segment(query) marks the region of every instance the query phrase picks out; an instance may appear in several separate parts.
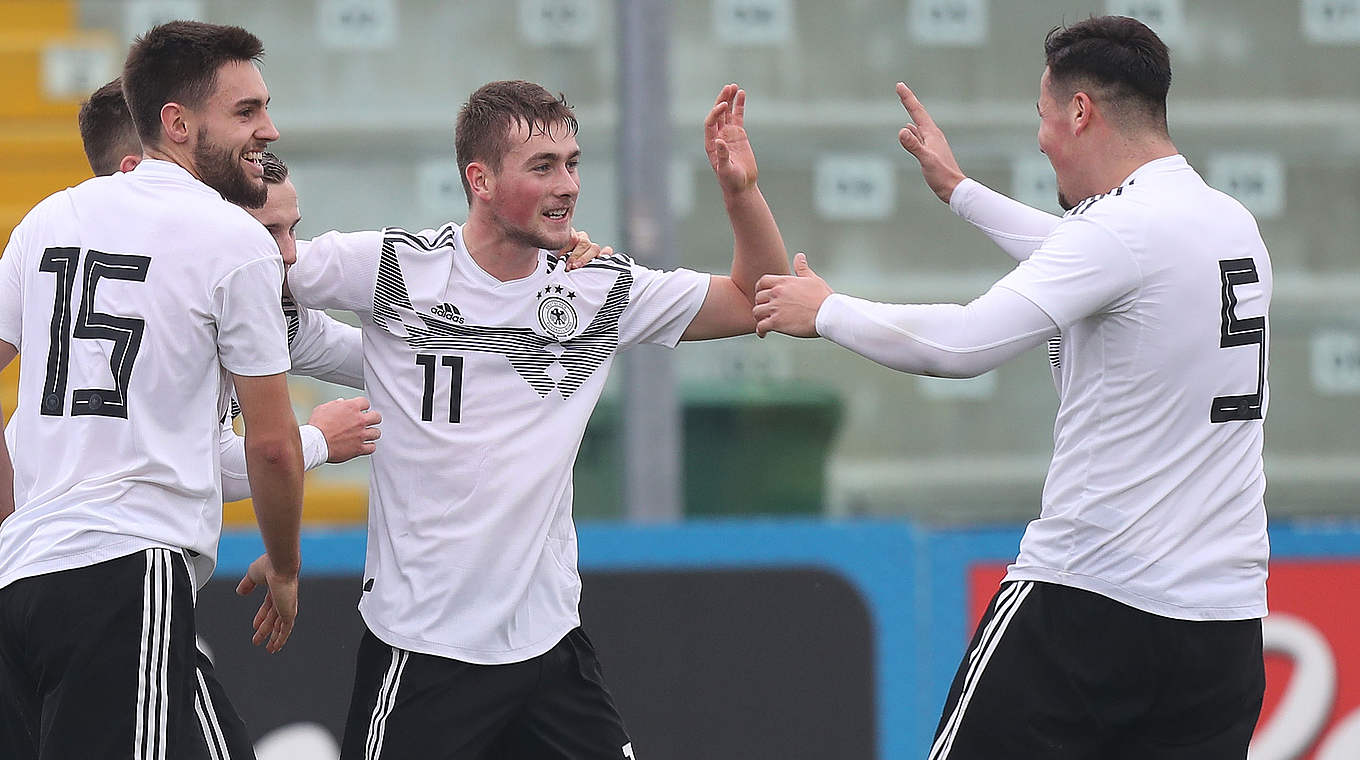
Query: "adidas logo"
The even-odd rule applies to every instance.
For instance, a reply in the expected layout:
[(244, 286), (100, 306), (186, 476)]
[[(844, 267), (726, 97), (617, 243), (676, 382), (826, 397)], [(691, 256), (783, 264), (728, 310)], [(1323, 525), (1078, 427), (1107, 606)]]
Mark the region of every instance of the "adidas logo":
[(452, 322), (460, 324), (466, 323), (460, 311), (456, 306), (448, 303), (441, 303), (431, 308), (431, 313), (439, 317)]

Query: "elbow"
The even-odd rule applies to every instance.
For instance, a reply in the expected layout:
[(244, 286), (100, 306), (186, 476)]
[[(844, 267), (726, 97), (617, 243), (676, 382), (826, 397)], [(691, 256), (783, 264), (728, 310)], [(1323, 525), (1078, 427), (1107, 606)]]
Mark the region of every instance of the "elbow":
[(302, 458), (299, 438), (295, 435), (291, 437), (278, 435), (252, 441), (248, 435), (246, 445), (249, 458), (268, 468), (279, 469), (301, 468)]

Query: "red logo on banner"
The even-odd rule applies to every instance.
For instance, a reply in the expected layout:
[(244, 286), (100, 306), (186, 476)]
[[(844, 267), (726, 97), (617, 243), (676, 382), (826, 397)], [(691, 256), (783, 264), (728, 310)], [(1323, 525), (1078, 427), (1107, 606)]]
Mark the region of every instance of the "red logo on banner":
[[(1354, 760), (1360, 757), (1360, 561), (1278, 561), (1271, 562), (1268, 588), (1271, 613), (1262, 626), (1266, 657), (1267, 688), (1261, 717), (1251, 746), (1250, 760)], [(969, 637), (997, 589), (1006, 567), (1003, 562), (971, 565), (967, 576)]]

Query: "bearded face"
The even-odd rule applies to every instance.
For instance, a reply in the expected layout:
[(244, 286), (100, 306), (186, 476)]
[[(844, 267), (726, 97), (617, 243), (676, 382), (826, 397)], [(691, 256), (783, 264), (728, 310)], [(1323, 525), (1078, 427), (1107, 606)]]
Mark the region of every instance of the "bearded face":
[(214, 144), (210, 139), (206, 128), (199, 128), (197, 135), (197, 144), (194, 150), (194, 161), (201, 181), (220, 193), (226, 201), (246, 208), (257, 209), (265, 204), (267, 197), (267, 189), (262, 178), (248, 176), (243, 165), (245, 159), (239, 151)]

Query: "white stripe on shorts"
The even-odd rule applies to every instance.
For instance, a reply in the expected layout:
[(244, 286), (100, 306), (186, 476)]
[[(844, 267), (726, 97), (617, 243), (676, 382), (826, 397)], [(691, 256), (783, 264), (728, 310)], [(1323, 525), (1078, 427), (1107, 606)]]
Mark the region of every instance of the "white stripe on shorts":
[(386, 721), (395, 706), (397, 693), (404, 668), (410, 653), (396, 648), (392, 648), (392, 659), (378, 693), (374, 711), (371, 717), (365, 752), (365, 760), (376, 760), (380, 757), (385, 736)]
[(137, 760), (166, 760), (168, 733), (168, 656), (171, 622), (171, 600), (172, 590), (169, 549), (147, 549), (143, 591), (144, 595), (133, 757)]
[(210, 755), (211, 760), (230, 760), (230, 753), (204, 677), (202, 671), (196, 668), (197, 684), (195, 698), (195, 709), (201, 726), (202, 734)]
[(965, 711), (981, 678), (982, 673), (999, 643), (1008, 625), (1034, 586), (1031, 581), (1021, 581), (1007, 587), (998, 595), (995, 613), (984, 629), (976, 647), (968, 655), (969, 664), (959, 698), (947, 722), (932, 746), (928, 760), (946, 760), (951, 750)]

